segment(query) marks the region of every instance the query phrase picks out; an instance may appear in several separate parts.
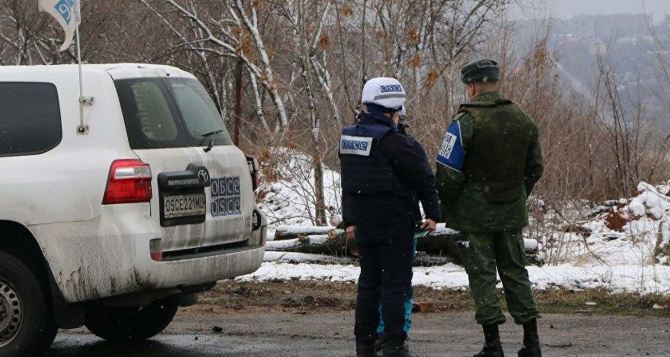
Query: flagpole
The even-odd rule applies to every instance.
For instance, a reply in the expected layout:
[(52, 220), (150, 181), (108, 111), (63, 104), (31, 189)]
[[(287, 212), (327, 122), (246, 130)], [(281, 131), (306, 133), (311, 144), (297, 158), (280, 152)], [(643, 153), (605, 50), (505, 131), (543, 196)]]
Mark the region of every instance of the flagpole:
[(76, 36), (77, 58), (78, 65), (79, 83), (79, 91), (80, 95), (79, 100), (80, 124), (77, 130), (79, 134), (84, 134), (88, 131), (84, 124), (84, 107), (86, 99), (84, 98), (83, 83), (82, 65), (81, 56), (80, 35), (79, 26), (76, 26)]
[(80, 120), (77, 129), (77, 134), (84, 135), (88, 134), (88, 127), (85, 123), (84, 118), (84, 106), (93, 104), (93, 97), (85, 97), (83, 86), (83, 75), (81, 55), (81, 41), (79, 28), (81, 24), (81, 0), (38, 0), (38, 9), (51, 15), (59, 24), (63, 29), (65, 33), (65, 39), (63, 45), (59, 48), (59, 52), (65, 51), (69, 51), (72, 45), (73, 35), (73, 31), (76, 36), (76, 57), (78, 66), (79, 86), (79, 112)]

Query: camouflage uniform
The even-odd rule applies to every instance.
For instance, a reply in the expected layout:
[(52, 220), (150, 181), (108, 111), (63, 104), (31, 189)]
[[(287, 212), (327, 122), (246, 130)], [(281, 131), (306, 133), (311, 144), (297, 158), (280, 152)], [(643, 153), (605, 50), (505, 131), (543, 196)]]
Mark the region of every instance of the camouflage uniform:
[(438, 158), (436, 181), (442, 204), (442, 210), (448, 227), (461, 231), (464, 236), (464, 259), (476, 308), (476, 321), (483, 325), (500, 324), (506, 321), (501, 309), (496, 288), (496, 267), (502, 280), (509, 311), (517, 323), (523, 324), (540, 316), (531, 291), (528, 275), (524, 262), (524, 249), (521, 231), (528, 223), (526, 200), (543, 171), (542, 156), (538, 140), (538, 126), (518, 106), (503, 98), (496, 92), (480, 94), (468, 104), (464, 104), (450, 126)]

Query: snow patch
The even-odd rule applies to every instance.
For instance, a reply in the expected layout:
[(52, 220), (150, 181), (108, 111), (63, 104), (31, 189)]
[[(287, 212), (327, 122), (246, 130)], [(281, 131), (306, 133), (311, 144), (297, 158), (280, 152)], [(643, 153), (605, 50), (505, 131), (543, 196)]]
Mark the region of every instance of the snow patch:
[[(578, 229), (566, 229), (545, 224), (541, 227), (544, 231), (541, 241), (546, 242), (548, 261), (552, 264), (567, 264), (580, 267), (596, 267), (603, 266), (612, 267), (629, 265), (652, 266), (656, 263), (667, 264), (666, 251), (661, 250), (664, 234), (670, 239), (670, 232), (665, 233), (666, 221), (670, 223), (670, 198), (663, 194), (664, 186), (655, 187), (643, 182), (638, 185), (639, 195), (629, 200), (624, 199), (607, 202), (612, 208), (598, 208), (594, 217), (578, 224)], [(612, 217), (620, 222), (620, 226), (609, 228), (608, 223)]]
[[(643, 294), (654, 293), (666, 294), (670, 292), (670, 266), (655, 266), (623, 265), (610, 268), (605, 266), (584, 268), (566, 264), (561, 266), (528, 267), (529, 274), (532, 285), (536, 289), (542, 290), (559, 287), (577, 290), (592, 288), (603, 288), (619, 291), (635, 292)], [(319, 280), (335, 282), (356, 282), (360, 273), (360, 267), (351, 264), (343, 265), (309, 264), (304, 263), (294, 264), (272, 261), (274, 262), (264, 262), (257, 272), (236, 278), (240, 281), (304, 280)], [(457, 265), (450, 263), (442, 266), (414, 268), (412, 283), (415, 287), (419, 285), (435, 288), (448, 288), (455, 289), (468, 287), (468, 278), (464, 269)], [(318, 259), (317, 255), (301, 255), (307, 259)], [(278, 252), (267, 252), (274, 254)]]
[[(286, 148), (273, 148), (270, 152), (270, 162), (262, 163), (266, 167), (262, 170), (266, 175), (261, 177), (262, 183), (258, 190), (259, 196), (263, 198), (259, 205), (260, 210), (268, 216), (270, 226), (274, 227), (279, 225), (308, 226), (315, 225), (316, 221), (315, 205), (316, 206), (314, 173), (311, 156)], [(323, 170), (324, 192), (325, 204), (331, 215), (337, 215), (340, 211), (341, 186), (339, 173), (324, 165)], [(266, 176), (272, 176), (273, 182), (268, 182), (272, 179)], [(272, 175), (266, 173), (271, 171)]]

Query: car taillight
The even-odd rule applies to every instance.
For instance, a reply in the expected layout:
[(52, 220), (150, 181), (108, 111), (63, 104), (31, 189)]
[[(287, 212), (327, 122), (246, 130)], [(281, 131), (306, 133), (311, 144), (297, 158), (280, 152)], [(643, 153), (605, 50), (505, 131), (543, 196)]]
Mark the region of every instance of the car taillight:
[(153, 239), (149, 241), (150, 245), (150, 256), (153, 261), (157, 261), (159, 262), (163, 260), (162, 252), (161, 247), (161, 239)]
[(152, 177), (149, 165), (139, 160), (128, 159), (112, 161), (109, 173), (106, 189), (103, 200), (103, 204), (115, 204), (128, 203), (149, 202), (152, 197), (151, 181)]
[(245, 155), (252, 180), (252, 185), (254, 192), (258, 188), (259, 182), (259, 164), (256, 158), (249, 156)]

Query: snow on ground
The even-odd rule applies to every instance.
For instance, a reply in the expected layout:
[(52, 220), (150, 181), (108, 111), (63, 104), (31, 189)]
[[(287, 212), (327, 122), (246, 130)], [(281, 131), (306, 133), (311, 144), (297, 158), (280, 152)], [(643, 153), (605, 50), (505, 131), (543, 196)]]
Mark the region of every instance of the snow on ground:
[[(556, 214), (549, 212), (532, 236), (541, 242), (548, 264), (542, 267), (532, 266), (528, 268), (531, 281), (536, 289), (559, 288), (580, 289), (601, 287), (617, 291), (670, 294), (670, 270), (668, 255), (670, 251), (670, 185), (653, 186), (642, 182), (638, 187), (639, 195), (633, 198), (613, 201), (615, 208), (596, 209), (593, 214), (583, 212), (592, 210), (586, 201), (563, 213), (562, 218), (575, 221), (556, 223)], [(269, 234), (282, 225), (312, 226), (314, 214), (314, 176), (309, 157), (288, 149), (280, 148), (272, 151), (278, 162), (275, 168), (279, 178), (276, 182), (263, 185), (264, 198), (260, 206), (270, 219)], [(297, 280), (357, 281), (359, 268), (347, 259), (319, 255), (268, 251), (262, 265), (257, 272), (237, 278), (244, 281)], [(469, 282), (463, 268), (453, 263), (441, 266), (414, 268), (413, 285), (423, 285), (435, 288), (466, 288)], [(327, 205), (331, 208), (331, 214), (339, 214), (340, 178), (338, 173), (324, 166), (324, 179)], [(297, 240), (268, 242), (274, 249), (285, 248), (299, 244)]]
[[(577, 290), (600, 287), (618, 291), (637, 292), (643, 294), (653, 293), (670, 294), (670, 266), (654, 265), (650, 266), (626, 265), (611, 267), (602, 266), (586, 268), (573, 266), (565, 264), (558, 266), (528, 267), (531, 282), (536, 289), (545, 289), (559, 287)], [(242, 281), (301, 280), (322, 280), (336, 282), (356, 282), (360, 271), (359, 267), (351, 264), (343, 265), (332, 264), (300, 263), (296, 264), (273, 261), (263, 263), (259, 270), (254, 273), (236, 278)], [(466, 288), (468, 284), (468, 279), (464, 269), (457, 265), (450, 263), (442, 266), (414, 268), (413, 285), (422, 285), (434, 288)], [(297, 253), (293, 253), (293, 259), (300, 261), (318, 261), (318, 256), (302, 257)], [(275, 257), (279, 252), (267, 252)]]
[[(547, 249), (548, 262), (555, 264), (568, 264), (579, 267), (587, 267), (633, 265), (648, 266), (656, 264), (667, 264), (667, 249), (670, 244), (670, 199), (667, 195), (666, 185), (655, 187), (643, 182), (638, 187), (639, 195), (629, 200), (618, 200), (618, 205), (611, 210), (578, 222), (579, 232), (565, 232), (564, 227), (549, 227), (550, 232), (545, 232), (542, 238), (543, 244)], [(545, 228), (550, 225), (545, 223)]]
[[(314, 171), (312, 167), (312, 160), (309, 156), (288, 148), (275, 148), (271, 150), (272, 164), (271, 172), (278, 177), (276, 182), (264, 182), (258, 191), (264, 198), (259, 204), (259, 208), (266, 214), (272, 226), (285, 225), (312, 226), (315, 221), (315, 206)], [(341, 192), (340, 174), (323, 165), (323, 173), (325, 205), (333, 214), (339, 212)]]

